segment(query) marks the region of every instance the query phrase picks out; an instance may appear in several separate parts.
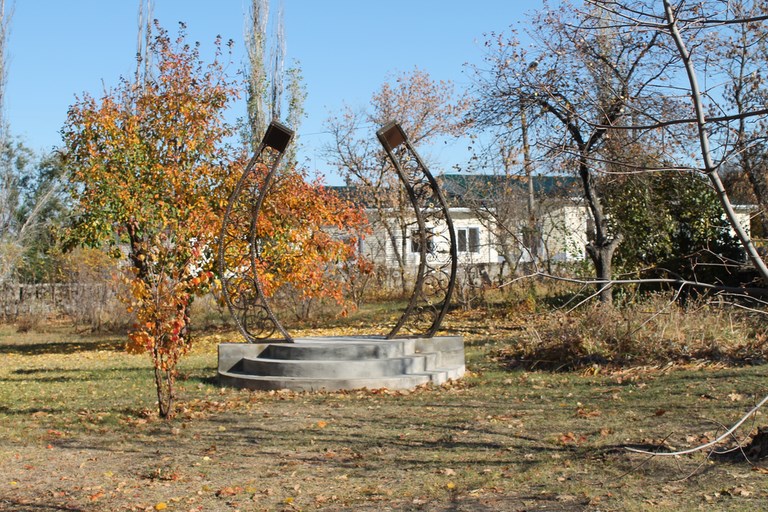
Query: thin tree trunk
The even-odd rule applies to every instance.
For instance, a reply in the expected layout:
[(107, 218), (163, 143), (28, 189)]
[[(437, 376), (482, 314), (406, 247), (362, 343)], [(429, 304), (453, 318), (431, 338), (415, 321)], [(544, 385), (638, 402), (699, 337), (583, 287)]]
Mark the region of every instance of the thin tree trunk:
[(528, 130), (527, 119), (524, 108), (520, 115), (521, 125), (521, 132), (523, 148), (523, 165), (527, 181), (527, 204), (528, 240), (527, 242), (532, 270), (537, 266), (539, 238), (537, 230), (535, 212), (535, 194), (532, 170), (532, 166), (528, 136)]
[(603, 211), (602, 204), (596, 191), (586, 158), (582, 157), (579, 166), (579, 171), (588, 207), (595, 224), (594, 238), (587, 244), (586, 249), (595, 267), (600, 302), (607, 305), (612, 305), (612, 290), (610, 284), (612, 277), (612, 258), (623, 238), (620, 232), (612, 237), (608, 235), (608, 221)]
[(174, 400), (173, 377), (172, 370), (164, 370), (156, 365), (154, 372), (158, 401), (159, 416), (164, 419), (169, 418), (174, 404)]
[(691, 90), (691, 96), (696, 115), (696, 121), (704, 167), (704, 171), (710, 180), (719, 198), (731, 227), (742, 244), (748, 256), (766, 284), (768, 281), (768, 268), (758, 253), (747, 234), (738, 221), (732, 205), (712, 159), (706, 125), (706, 120), (696, 73), (692, 60), (678, 27), (676, 18), (669, 0), (664, 0), (665, 13), (668, 24), (668, 29), (676, 45), (685, 67)]

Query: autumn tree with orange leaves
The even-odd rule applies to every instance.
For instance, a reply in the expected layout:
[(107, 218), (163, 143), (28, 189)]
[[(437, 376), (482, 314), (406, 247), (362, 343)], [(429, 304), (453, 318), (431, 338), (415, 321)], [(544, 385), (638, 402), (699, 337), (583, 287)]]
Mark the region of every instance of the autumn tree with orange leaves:
[[(109, 91), (99, 100), (85, 94), (70, 108), (63, 131), (68, 162), (67, 173), (77, 215), (67, 235), (73, 243), (110, 247), (113, 254), (127, 257), (123, 278), (129, 293), (123, 298), (138, 320), (129, 334), (131, 348), (148, 352), (153, 359), (160, 417), (167, 417), (173, 412), (175, 367), (191, 345), (189, 309), (195, 297), (215, 286), (215, 248), (228, 198), (247, 161), (246, 148), (234, 148), (227, 144), (235, 132), (224, 120), (225, 111), (237, 94), (237, 86), (224, 73), (222, 41), (217, 40), (215, 58), (207, 65), (200, 59), (198, 45), (186, 44), (184, 24), (175, 40), (157, 24), (149, 47), (153, 69), (140, 81), (123, 80), (115, 91)], [(342, 229), (342, 223), (362, 222), (362, 215), (350, 205), (330, 197), (319, 185), (307, 183), (297, 171), (273, 186), (265, 203), (259, 229), (272, 246), (262, 256), (265, 262), (261, 277), (269, 294), (286, 283), (301, 288), (306, 295), (341, 297), (341, 288), (324, 282), (327, 272), (354, 257), (354, 240), (332, 237), (328, 228)]]
[(232, 134), (224, 119), (224, 112), (236, 93), (236, 87), (226, 77), (221, 64), (222, 44), (218, 40), (215, 60), (207, 66), (200, 60), (198, 46), (187, 45), (183, 24), (175, 41), (159, 25), (149, 49), (154, 59), (154, 75), (140, 82), (123, 80), (117, 89), (106, 93), (100, 100), (84, 94), (69, 110), (63, 133), (69, 162), (67, 173), (75, 198), (78, 215), (69, 234), (70, 238), (84, 244), (111, 246), (114, 254), (126, 251), (128, 262), (124, 278), (130, 293), (124, 299), (138, 319), (129, 336), (132, 348), (148, 350), (153, 358), (160, 416), (167, 417), (172, 410), (175, 367), (179, 359), (190, 347), (189, 310), (194, 297), (207, 290), (214, 278), (211, 254), (223, 204), (227, 195), (227, 180), (231, 167), (230, 150), (223, 141)]

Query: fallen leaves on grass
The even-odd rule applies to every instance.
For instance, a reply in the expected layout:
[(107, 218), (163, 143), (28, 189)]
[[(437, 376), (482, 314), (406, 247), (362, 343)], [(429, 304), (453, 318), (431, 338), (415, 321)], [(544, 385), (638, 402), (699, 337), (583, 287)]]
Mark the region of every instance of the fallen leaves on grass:
[(315, 496), (314, 500), (317, 505), (322, 505), (326, 504), (330, 502), (334, 502), (338, 500), (338, 497), (335, 495), (328, 496), (322, 495), (318, 495), (316, 496)]
[(602, 412), (597, 409), (590, 409), (586, 407), (579, 407), (576, 412), (576, 416), (583, 418), (589, 418), (601, 416)]
[(749, 488), (745, 486), (735, 486), (735, 487), (724, 489), (720, 492), (723, 494), (735, 497), (748, 497), (752, 495), (754, 491)]
[(97, 501), (102, 498), (105, 494), (104, 490), (99, 490), (99, 491), (89, 496), (89, 500), (92, 501)]
[(571, 432), (566, 433), (562, 434), (558, 437), (558, 442), (563, 445), (574, 444), (581, 444), (587, 441), (587, 438), (583, 435), (578, 435)]
[(243, 487), (237, 486), (230, 487), (225, 487), (216, 491), (215, 494), (218, 497), (230, 497), (238, 495), (245, 491)]

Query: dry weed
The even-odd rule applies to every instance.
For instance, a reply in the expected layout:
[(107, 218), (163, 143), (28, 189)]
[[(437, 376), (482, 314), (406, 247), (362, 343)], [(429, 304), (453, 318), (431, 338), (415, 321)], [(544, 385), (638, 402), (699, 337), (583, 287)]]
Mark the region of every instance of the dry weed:
[(537, 315), (534, 321), (529, 321), (518, 337), (511, 339), (509, 345), (497, 351), (496, 356), (511, 367), (535, 368), (553, 370), (571, 370), (593, 365), (624, 366), (686, 362), (695, 360), (722, 361), (732, 364), (754, 364), (764, 362), (768, 357), (768, 335), (759, 315), (702, 303), (687, 307), (668, 301), (662, 296), (653, 296), (643, 301), (618, 308), (595, 305), (567, 313), (553, 312)]

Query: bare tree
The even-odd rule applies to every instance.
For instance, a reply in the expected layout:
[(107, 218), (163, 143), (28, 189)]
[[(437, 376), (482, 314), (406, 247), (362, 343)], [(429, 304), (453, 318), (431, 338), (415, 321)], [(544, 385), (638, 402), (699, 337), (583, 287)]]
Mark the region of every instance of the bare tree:
[[(542, 156), (559, 165), (556, 171), (577, 173), (582, 185), (582, 197), (592, 219), (586, 250), (595, 267), (597, 280), (608, 284), (612, 278), (612, 258), (623, 237), (622, 232), (611, 229), (595, 178), (605, 168), (607, 143), (616, 130), (636, 119), (652, 119), (666, 106), (656, 101), (652, 85), (667, 72), (668, 67), (675, 57), (657, 51), (659, 35), (654, 32), (631, 32), (619, 30), (606, 21), (605, 13), (597, 10), (581, 12), (565, 1), (558, 9), (547, 5), (533, 16), (529, 33), (534, 42), (526, 49), (514, 35), (497, 35), (487, 43), (489, 70), (478, 70), (477, 97), (472, 119), (479, 128), (496, 130), (502, 136), (510, 138), (525, 136)], [(601, 302), (610, 303), (612, 298), (610, 287), (602, 287)], [(521, 130), (520, 119), (526, 119), (525, 130)]]
[(370, 110), (356, 110), (349, 106), (326, 122), (334, 141), (324, 150), (350, 186), (354, 188), (359, 200), (369, 207), (373, 231), (386, 233), (387, 252), (397, 267), (402, 292), (407, 293), (407, 258), (411, 231), (415, 223), (409, 201), (380, 145), (372, 135), (376, 129), (393, 120), (397, 120), (403, 127), (412, 143), (418, 147), (438, 138), (456, 134), (462, 131), (461, 120), (467, 103), (456, 97), (451, 83), (434, 80), (424, 71), (417, 68), (394, 77), (373, 95)]
[(0, 283), (12, 277), (23, 255), (25, 241), (36, 224), (37, 209), (33, 208), (31, 212), (23, 214), (26, 192), (24, 175), (32, 156), (29, 150), (20, 145), (14, 144), (10, 137), (5, 115), (5, 94), (7, 70), (8, 38), (12, 13), (7, 9), (5, 0), (0, 0)]
[[(692, 105), (695, 116), (695, 124), (699, 137), (701, 155), (703, 166), (702, 170), (710, 180), (721, 201), (726, 215), (729, 220), (734, 231), (746, 250), (749, 257), (764, 280), (768, 283), (768, 268), (757, 252), (746, 232), (739, 222), (718, 172), (721, 163), (716, 163), (710, 147), (709, 132), (710, 128), (705, 113), (704, 97), (699, 85), (699, 81), (694, 59), (684, 38), (681, 28), (680, 15), (684, 6), (683, 2), (674, 6), (669, 0), (664, 0), (664, 12), (667, 29), (673, 40), (682, 59), (690, 87)], [(751, 116), (752, 112), (740, 112), (736, 118), (743, 119)], [(747, 19), (738, 23), (748, 23)], [(726, 22), (727, 18), (718, 21)], [(698, 33), (698, 28), (693, 30)]]
[[(734, 0), (725, 6), (728, 10), (728, 16), (733, 19), (756, 20), (750, 23), (724, 24), (717, 39), (723, 43), (715, 45), (714, 49), (718, 57), (717, 64), (721, 65), (727, 79), (723, 96), (724, 104), (730, 111), (741, 114), (762, 109), (768, 102), (768, 88), (765, 84), (765, 70), (768, 65), (768, 24), (757, 20), (768, 15), (768, 5), (761, 1), (749, 0)], [(741, 115), (729, 130), (735, 137), (729, 158), (735, 162), (732, 168), (736, 168), (748, 181), (760, 209), (758, 216), (762, 233), (768, 233), (768, 121), (764, 118)], [(715, 110), (708, 114), (715, 116), (725, 113)]]
[(149, 50), (152, 34), (153, 12), (154, 7), (153, 0), (140, 0), (138, 14), (137, 46), (136, 59), (135, 84), (143, 84), (149, 77), (152, 67), (152, 55)]
[(257, 144), (268, 123), (272, 117), (265, 104), (265, 100), (268, 88), (268, 79), (266, 55), (267, 51), (267, 31), (269, 12), (269, 0), (252, 0), (245, 35), (247, 51), (247, 104), (249, 137), (252, 145)]
[[(509, 150), (501, 147), (502, 171), (497, 174), (492, 174), (491, 185), (475, 187), (466, 197), (466, 203), (486, 228), (493, 234), (498, 246), (497, 250), (503, 258), (503, 264), (499, 271), (499, 283), (507, 273), (514, 273), (522, 260), (528, 260), (535, 266), (537, 262), (539, 239), (534, 233), (540, 231), (537, 221), (539, 217), (535, 204), (542, 204), (534, 200), (533, 185), (533, 176), (527, 175), (520, 180), (513, 165), (515, 161), (510, 156)], [(480, 176), (480, 182), (486, 181)]]
[[(663, 83), (658, 79), (652, 84), (657, 96), (655, 101), (674, 101), (679, 108), (662, 110), (646, 124), (635, 118), (627, 129), (670, 132), (672, 128), (679, 127), (694, 133), (696, 142), (682, 143), (681, 150), (668, 156), (679, 168), (695, 170), (707, 178), (717, 195), (730, 226), (763, 280), (768, 282), (768, 269), (752, 243), (745, 228), (740, 223), (718, 172), (732, 159), (744, 155), (749, 145), (746, 139), (746, 126), (760, 126), (768, 117), (768, 108), (746, 101), (747, 97), (739, 88), (746, 86), (762, 88), (761, 80), (748, 80), (750, 73), (723, 71), (734, 67), (726, 62), (750, 51), (753, 40), (762, 40), (761, 32), (768, 16), (761, 12), (745, 11), (728, 0), (713, 0), (692, 4), (667, 0), (661, 2), (592, 0), (587, 3), (594, 9), (610, 15), (611, 28), (627, 34), (647, 34), (658, 39), (666, 54), (676, 57), (674, 69), (668, 67), (668, 82)], [(726, 37), (726, 32), (734, 28), (748, 32), (738, 37)], [(734, 98), (731, 104), (736, 108), (728, 108), (727, 96)], [(727, 46), (726, 51), (713, 51), (719, 46)], [(715, 84), (704, 89), (701, 84)], [(610, 26), (601, 20), (601, 27)]]
[[(5, 91), (7, 76), (7, 43), (11, 17), (11, 13), (6, 11), (5, 0), (0, 0), (0, 142), (5, 143), (8, 137), (5, 115)], [(12, 200), (12, 177), (9, 173), (4, 171), (1, 178), (0, 191), (0, 226), (7, 225), (10, 212), (9, 206)]]

